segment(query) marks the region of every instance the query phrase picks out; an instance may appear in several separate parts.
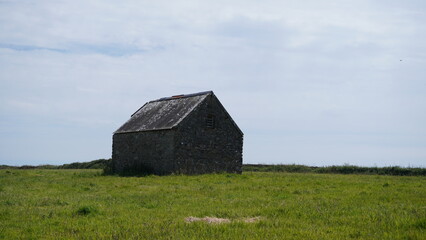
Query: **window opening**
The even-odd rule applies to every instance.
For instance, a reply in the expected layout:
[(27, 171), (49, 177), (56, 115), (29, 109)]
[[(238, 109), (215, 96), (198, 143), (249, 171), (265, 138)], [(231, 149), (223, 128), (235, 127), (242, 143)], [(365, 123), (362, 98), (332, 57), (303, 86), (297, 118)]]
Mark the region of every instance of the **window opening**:
[(208, 114), (206, 120), (206, 128), (210, 128), (211, 129), (215, 128), (215, 118), (213, 114)]

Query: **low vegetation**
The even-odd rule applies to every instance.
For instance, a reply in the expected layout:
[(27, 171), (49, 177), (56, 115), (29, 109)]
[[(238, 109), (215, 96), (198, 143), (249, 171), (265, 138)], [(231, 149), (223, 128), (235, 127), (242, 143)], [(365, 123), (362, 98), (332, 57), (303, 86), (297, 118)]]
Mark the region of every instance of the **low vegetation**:
[[(291, 164), (265, 165), (267, 164), (244, 164), (242, 168), (246, 172), (276, 172), (299, 173), (325, 173), (348, 174), (362, 174), (406, 176), (426, 176), (426, 168), (405, 168), (397, 166), (387, 167), (362, 167), (350, 165), (336, 166), (330, 166), (318, 167), (301, 165)], [(111, 174), (111, 159), (100, 159), (87, 162), (77, 162), (61, 165), (46, 165), (32, 166), (26, 165), (18, 167), (14, 166), (0, 165), (0, 169), (103, 169), (104, 173)], [(127, 174), (131, 176), (135, 174)]]
[(300, 173), (325, 173), (348, 174), (373, 174), (384, 175), (407, 176), (426, 176), (426, 168), (405, 168), (396, 166), (390, 167), (362, 167), (350, 165), (337, 166), (315, 167), (308, 166), (302, 165), (273, 165), (251, 164), (244, 164), (243, 167), (243, 171), (258, 172), (277, 172)]
[(242, 175), (228, 174), (212, 174), (193, 176), (182, 175), (133, 177), (104, 176), (101, 170), (49, 169), (2, 169), (0, 173), (0, 239), (426, 239), (426, 178), (422, 176), (400, 176), (337, 174), (289, 173), (285, 171), (259, 172), (246, 170)]
[(58, 165), (42, 165), (34, 166), (30, 165), (16, 166), (0, 165), (0, 169), (103, 169), (110, 164), (111, 159), (97, 159), (99, 160), (95, 160), (88, 162), (76, 162), (68, 164)]

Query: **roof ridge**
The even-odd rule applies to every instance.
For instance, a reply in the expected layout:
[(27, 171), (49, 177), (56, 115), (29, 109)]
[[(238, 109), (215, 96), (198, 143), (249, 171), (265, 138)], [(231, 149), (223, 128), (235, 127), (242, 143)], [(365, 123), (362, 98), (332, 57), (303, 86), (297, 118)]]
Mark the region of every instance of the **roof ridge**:
[(169, 97), (165, 97), (155, 100), (153, 100), (147, 103), (149, 103), (161, 101), (173, 100), (174, 99), (185, 98), (197, 96), (204, 95), (213, 94), (213, 91), (209, 90), (211, 91), (205, 91), (196, 93), (188, 94), (184, 94), (176, 95)]

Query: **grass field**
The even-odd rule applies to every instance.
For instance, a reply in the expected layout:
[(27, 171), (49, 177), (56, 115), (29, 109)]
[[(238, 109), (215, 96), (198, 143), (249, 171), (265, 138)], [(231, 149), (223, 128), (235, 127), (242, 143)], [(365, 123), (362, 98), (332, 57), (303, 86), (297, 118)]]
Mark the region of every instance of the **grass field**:
[[(7, 239), (426, 239), (426, 176), (403, 176), (318, 174), (306, 173), (246, 172), (241, 175), (225, 174), (216, 174), (193, 176), (162, 176), (132, 177), (102, 176), (101, 170), (48, 170), (36, 169), (30, 170), (2, 169), (0, 173), (0, 238)], [(214, 217), (228, 219), (227, 223), (213, 224), (202, 222), (186, 222), (187, 217)], [(254, 222), (244, 222), (252, 217)]]

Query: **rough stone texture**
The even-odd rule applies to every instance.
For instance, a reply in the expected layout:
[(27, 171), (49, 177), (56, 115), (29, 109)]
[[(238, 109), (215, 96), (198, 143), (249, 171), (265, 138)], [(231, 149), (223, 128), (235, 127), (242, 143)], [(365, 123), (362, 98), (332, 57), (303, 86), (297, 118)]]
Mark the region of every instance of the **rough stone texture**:
[[(210, 95), (192, 112), (190, 116), (183, 121), (177, 130), (175, 141), (175, 152), (176, 172), (188, 174), (219, 172), (241, 173), (243, 136), (234, 125), (226, 111), (214, 95)], [(207, 119), (209, 114), (214, 116), (214, 128), (207, 127)]]
[[(134, 172), (149, 172), (160, 175), (175, 173), (186, 174), (197, 174), (218, 172), (241, 173), (242, 161), (243, 134), (216, 97), (212, 92), (205, 92), (201, 94), (192, 94), (187, 100), (182, 102), (199, 102), (195, 105), (191, 105), (191, 112), (186, 111), (185, 117), (181, 118), (177, 124), (171, 128), (161, 130), (149, 129), (133, 132), (117, 131), (113, 137), (113, 172), (117, 173)], [(147, 126), (132, 119), (122, 125), (121, 130), (128, 122), (141, 126)], [(139, 111), (151, 114), (150, 119), (158, 117), (142, 107)], [(171, 117), (170, 113), (161, 112), (157, 114)], [(168, 99), (162, 101), (174, 101), (174, 106), (179, 107), (174, 99)], [(175, 111), (177, 109), (163, 108), (166, 110)], [(163, 103), (165, 107), (171, 103)], [(140, 114), (137, 118), (144, 119)]]
[(133, 133), (117, 134), (113, 134), (113, 151), (112, 155), (113, 163), (113, 172), (118, 173), (142, 173), (147, 172), (160, 175), (169, 174), (173, 172), (174, 167), (174, 163), (173, 159), (174, 155), (174, 139), (175, 131), (171, 130), (160, 130), (156, 131), (134, 132)]

